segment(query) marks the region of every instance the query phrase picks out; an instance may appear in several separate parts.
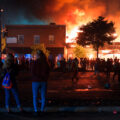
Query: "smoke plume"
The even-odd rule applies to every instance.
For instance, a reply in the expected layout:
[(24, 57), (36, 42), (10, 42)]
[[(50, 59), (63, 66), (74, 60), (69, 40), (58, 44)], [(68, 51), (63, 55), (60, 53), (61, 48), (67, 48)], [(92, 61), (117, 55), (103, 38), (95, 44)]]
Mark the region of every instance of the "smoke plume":
[(120, 33), (119, 29), (120, 23), (120, 1), (118, 0), (0, 0), (0, 8), (2, 8), (4, 9), (3, 18), (5, 20), (3, 20), (5, 24), (47, 24), (51, 22), (55, 22), (57, 24), (66, 24), (67, 26), (68, 31), (72, 29), (74, 25), (75, 26), (79, 26), (83, 24), (85, 24), (90, 21), (97, 18), (99, 16), (103, 16), (110, 21), (113, 21), (115, 24), (115, 28), (116, 26), (117, 33)]

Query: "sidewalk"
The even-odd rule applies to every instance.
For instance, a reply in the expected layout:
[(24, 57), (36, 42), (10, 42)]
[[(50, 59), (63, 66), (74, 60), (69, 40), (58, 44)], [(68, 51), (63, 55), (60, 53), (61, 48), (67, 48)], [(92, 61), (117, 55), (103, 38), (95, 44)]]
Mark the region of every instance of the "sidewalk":
[[(48, 112), (65, 112), (63, 111), (72, 112), (111, 112), (115, 111), (120, 112), (120, 89), (117, 80), (113, 83), (113, 81), (111, 81), (111, 85), (110, 89), (106, 89), (105, 90), (104, 85), (107, 81), (105, 80), (105, 76), (101, 74), (98, 80), (94, 73), (92, 72), (79, 73), (79, 82), (73, 85), (72, 82), (71, 77), (71, 73), (53, 73), (55, 72), (51, 73), (50, 79), (48, 81), (48, 87), (46, 99), (47, 102), (45, 111)], [(26, 73), (22, 73), (17, 79), (18, 79), (18, 85), (21, 102), (25, 111), (28, 112), (32, 112), (33, 110), (32, 97), (32, 87), (31, 85), (32, 81), (30, 80), (31, 76), (30, 75)], [(0, 112), (5, 112), (4, 105), (4, 93), (1, 89), (0, 98), (1, 105), (0, 110)], [(14, 112), (18, 112), (17, 111), (14, 106), (12, 109)], [(13, 107), (14, 105), (15, 107), (15, 103), (11, 103)], [(12, 101), (14, 101), (12, 95), (11, 97)], [(92, 86), (89, 89), (88, 85)]]
[[(90, 112), (91, 113), (96, 112), (94, 113), (99, 112), (113, 112), (111, 113), (115, 112), (119, 113), (118, 112), (120, 113), (120, 106), (98, 106), (100, 107), (94, 106), (73, 106), (75, 107), (71, 106), (72, 107), (68, 106), (69, 107), (65, 106), (67, 107), (61, 106), (62, 107), (55, 106), (47, 107), (46, 105), (45, 112)], [(33, 108), (31, 107), (23, 107), (23, 109), (25, 112), (32, 113), (33, 112)], [(20, 112), (14, 107), (12, 107), (11, 110), (12, 112), (16, 113)], [(0, 108), (0, 112), (6, 112), (5, 108)], [(37, 110), (40, 111), (40, 109)]]

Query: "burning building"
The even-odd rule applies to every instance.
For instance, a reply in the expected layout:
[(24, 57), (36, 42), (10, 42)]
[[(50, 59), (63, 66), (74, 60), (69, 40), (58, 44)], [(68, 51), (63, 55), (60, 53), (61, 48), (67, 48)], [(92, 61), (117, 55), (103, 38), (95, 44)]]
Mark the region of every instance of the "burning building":
[(107, 20), (112, 21), (115, 23), (116, 33), (117, 31), (118, 36), (116, 40), (118, 43), (119, 41), (120, 35), (119, 37), (120, 32), (120, 28), (119, 30), (120, 24), (120, 13), (119, 0), (51, 0), (53, 1), (47, 0), (10, 0), (12, 1), (6, 0), (1, 0), (0, 7), (1, 8), (3, 8), (5, 12), (3, 12), (2, 17), (3, 24), (14, 25), (42, 25), (47, 24), (54, 21), (56, 23), (62, 25), (60, 24), (65, 24), (66, 26), (66, 34), (67, 38), (65, 42), (68, 43), (74, 43), (75, 41), (74, 37), (75, 38), (77, 34), (79, 27), (86, 24), (94, 19), (98, 18), (98, 16), (104, 16)]

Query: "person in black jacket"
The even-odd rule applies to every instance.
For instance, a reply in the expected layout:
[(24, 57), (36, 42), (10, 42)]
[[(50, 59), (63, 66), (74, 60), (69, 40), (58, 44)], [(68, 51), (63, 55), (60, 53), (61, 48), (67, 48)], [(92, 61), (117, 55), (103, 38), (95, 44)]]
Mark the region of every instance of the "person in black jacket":
[(40, 50), (38, 50), (37, 53), (37, 58), (36, 60), (32, 62), (32, 66), (31, 70), (33, 78), (32, 76), (32, 78), (33, 82), (32, 80), (32, 84), (33, 100), (34, 112), (36, 112), (37, 114), (38, 110), (38, 94), (40, 91), (41, 99), (39, 102), (41, 103), (41, 112), (44, 112), (45, 105), (45, 101), (47, 86), (47, 81), (49, 76), (50, 68), (46, 57), (44, 53)]
[(5, 92), (5, 106), (8, 113), (10, 110), (9, 103), (10, 105), (10, 91), (11, 91), (13, 95), (17, 105), (17, 109), (18, 107), (19, 111), (23, 111), (22, 110), (18, 94), (16, 80), (16, 76), (18, 73), (18, 69), (17, 64), (14, 63), (14, 56), (13, 55), (9, 53), (8, 55), (7, 53), (7, 56), (5, 60), (5, 63), (3, 65), (3, 75), (4, 77), (6, 73), (9, 72), (10, 76), (10, 80), (12, 84), (12, 88), (8, 89), (9, 88), (4, 88)]

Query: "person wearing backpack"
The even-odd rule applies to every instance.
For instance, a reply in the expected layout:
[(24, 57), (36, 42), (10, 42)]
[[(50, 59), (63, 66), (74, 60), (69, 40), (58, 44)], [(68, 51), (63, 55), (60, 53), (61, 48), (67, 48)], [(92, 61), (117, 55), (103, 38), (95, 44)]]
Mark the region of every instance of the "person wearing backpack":
[[(46, 57), (44, 53), (42, 52), (44, 51), (38, 50), (37, 53), (37, 57), (36, 55), (37, 59), (36, 60), (32, 62), (31, 70), (33, 78), (32, 76), (32, 86), (33, 98), (33, 102), (34, 112), (37, 113), (38, 111), (38, 102), (42, 103), (41, 104), (41, 112), (44, 112), (45, 105), (46, 95), (47, 85), (47, 81), (49, 76), (50, 68)], [(42, 100), (38, 100), (38, 93), (40, 93), (41, 99)]]
[[(22, 110), (18, 94), (16, 80), (16, 75), (18, 74), (18, 70), (17, 66), (14, 62), (14, 57), (13, 55), (9, 53), (8, 55), (7, 53), (7, 56), (5, 60), (5, 63), (3, 65), (3, 80), (2, 85), (4, 89), (5, 93), (5, 105), (7, 112), (10, 112), (10, 91), (11, 91), (13, 95), (17, 105), (18, 110), (21, 111), (22, 111)], [(8, 80), (7, 85), (5, 85), (6, 81), (5, 83), (6, 77)]]

